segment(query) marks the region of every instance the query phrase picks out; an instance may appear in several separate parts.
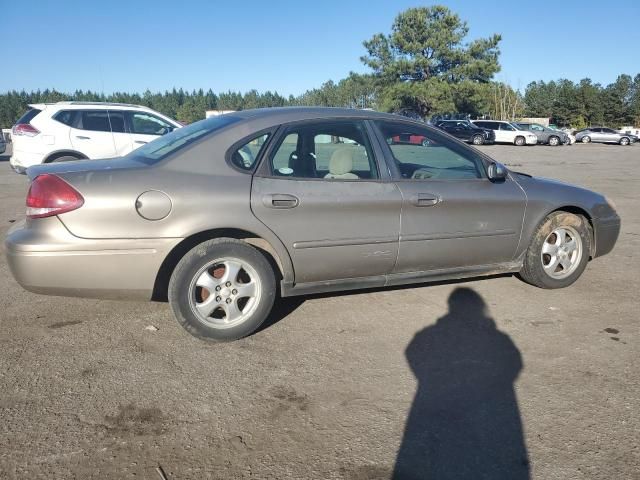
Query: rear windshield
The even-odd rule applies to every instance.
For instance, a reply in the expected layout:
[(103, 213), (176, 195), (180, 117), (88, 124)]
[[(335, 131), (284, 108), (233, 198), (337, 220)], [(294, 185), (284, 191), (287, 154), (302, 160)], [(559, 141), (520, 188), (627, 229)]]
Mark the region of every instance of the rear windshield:
[(190, 125), (177, 129), (170, 133), (160, 137), (133, 151), (130, 156), (138, 160), (148, 164), (153, 164), (204, 137), (207, 135), (239, 121), (240, 118), (228, 115), (221, 115), (196, 122)]
[(24, 114), (20, 118), (16, 123), (17, 124), (28, 124), (34, 117), (38, 115), (41, 111), (40, 109), (33, 108), (29, 110)]

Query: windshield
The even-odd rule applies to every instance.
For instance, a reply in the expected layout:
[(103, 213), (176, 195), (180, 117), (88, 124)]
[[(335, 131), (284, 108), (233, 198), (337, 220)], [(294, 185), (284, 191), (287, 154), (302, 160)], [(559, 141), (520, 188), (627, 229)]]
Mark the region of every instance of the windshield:
[(177, 129), (148, 143), (142, 147), (134, 151), (129, 155), (138, 160), (150, 164), (156, 163), (171, 154), (181, 149), (203, 137), (228, 125), (238, 122), (240, 118), (228, 115), (221, 115), (196, 122), (187, 126)]

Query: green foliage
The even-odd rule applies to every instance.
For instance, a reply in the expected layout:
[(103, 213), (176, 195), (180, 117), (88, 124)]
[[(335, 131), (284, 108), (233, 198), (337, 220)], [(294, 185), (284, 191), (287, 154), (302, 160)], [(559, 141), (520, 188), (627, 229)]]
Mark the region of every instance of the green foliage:
[(634, 77), (624, 74), (618, 77), (615, 82), (605, 87), (599, 84), (593, 84), (590, 78), (586, 78), (577, 83), (564, 79), (546, 83), (542, 81), (532, 83), (527, 86), (524, 98), (526, 106), (525, 115), (533, 117), (550, 117), (553, 123), (578, 129), (593, 125), (605, 125), (615, 128), (625, 125), (640, 125), (640, 74)]
[(493, 76), (501, 68), (498, 63), (500, 35), (464, 43), (469, 30), (467, 23), (446, 7), (437, 5), (432, 7), (411, 8), (399, 14), (393, 22), (391, 35), (379, 33), (363, 43), (368, 53), (360, 59), (371, 69), (380, 89), (380, 107), (391, 111), (410, 107), (423, 116), (450, 111), (462, 108), (467, 112), (476, 113), (486, 108), (487, 90), (482, 85), (490, 82)]

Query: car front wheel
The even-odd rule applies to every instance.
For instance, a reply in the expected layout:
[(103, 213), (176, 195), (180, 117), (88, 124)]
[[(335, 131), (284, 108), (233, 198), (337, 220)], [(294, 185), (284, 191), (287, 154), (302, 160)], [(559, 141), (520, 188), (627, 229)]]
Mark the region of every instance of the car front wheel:
[(629, 138), (624, 137), (619, 141), (620, 145), (625, 146), (629, 145), (630, 141)]
[(583, 143), (589, 143), (591, 142), (591, 138), (588, 136), (586, 136), (581, 139), (582, 144)]
[(472, 141), (473, 145), (482, 145), (484, 142), (484, 137), (481, 135), (475, 135), (474, 137), (473, 135)]
[(548, 142), (550, 146), (558, 146), (560, 143), (560, 139), (556, 136), (551, 136)]
[(217, 341), (227, 341), (239, 339), (252, 333), (263, 323), (269, 314), (273, 305), (276, 291), (276, 283), (273, 270), (265, 256), (252, 246), (239, 240), (228, 238), (221, 238), (204, 242), (190, 250), (180, 261), (173, 272), (169, 284), (168, 297), (174, 313), (179, 323), (191, 334), (202, 339)]
[(527, 282), (541, 288), (553, 289), (567, 287), (576, 281), (584, 271), (588, 262), (591, 245), (591, 237), (587, 221), (584, 217), (565, 212), (554, 212), (545, 218), (536, 231), (525, 255), (523, 267), (519, 274)]
[(521, 136), (517, 136), (519, 137), (516, 137), (514, 142), (516, 146), (524, 146), (525, 144), (525, 138)]

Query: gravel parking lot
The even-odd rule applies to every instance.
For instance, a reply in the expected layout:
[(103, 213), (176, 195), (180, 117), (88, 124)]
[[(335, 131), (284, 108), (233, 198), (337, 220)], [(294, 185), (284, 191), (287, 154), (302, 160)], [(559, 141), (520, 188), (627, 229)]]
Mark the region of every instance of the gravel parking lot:
[[(214, 478), (299, 479), (390, 479), (397, 459), (418, 478), (456, 478), (617, 479), (640, 478), (640, 348), (638, 322), (640, 278), (640, 146), (575, 145), (570, 147), (525, 147), (496, 146), (480, 147), (516, 170), (576, 183), (608, 195), (616, 203), (624, 225), (615, 251), (592, 262), (581, 279), (567, 290), (542, 291), (509, 276), (459, 282), (281, 300), (268, 327), (244, 340), (226, 344), (208, 344), (190, 337), (174, 320), (167, 304), (120, 302), (40, 296), (23, 291), (12, 278), (2, 254), (0, 264), (0, 478), (108, 478), (189, 479)], [(27, 181), (0, 163), (0, 235), (23, 216)], [(416, 431), (433, 432), (428, 443), (416, 443)], [(508, 473), (492, 470), (511, 461)], [(445, 470), (430, 471), (436, 463)]]

